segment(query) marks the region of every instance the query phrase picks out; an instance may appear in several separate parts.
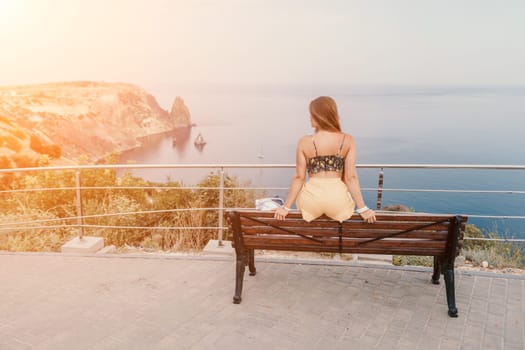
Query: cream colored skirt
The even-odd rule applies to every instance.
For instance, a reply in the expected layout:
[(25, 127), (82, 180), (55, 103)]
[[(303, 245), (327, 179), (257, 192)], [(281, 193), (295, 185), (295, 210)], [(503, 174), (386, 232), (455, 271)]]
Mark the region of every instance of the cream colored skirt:
[(340, 178), (326, 178), (312, 177), (303, 186), (296, 200), (297, 207), (301, 210), (303, 219), (309, 222), (324, 214), (333, 219), (341, 222), (351, 217), (355, 208), (355, 204), (346, 186)]

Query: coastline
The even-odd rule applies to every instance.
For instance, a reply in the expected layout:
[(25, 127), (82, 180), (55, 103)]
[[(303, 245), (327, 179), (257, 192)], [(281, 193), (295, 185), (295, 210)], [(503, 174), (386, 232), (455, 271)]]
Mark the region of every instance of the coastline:
[(156, 140), (173, 134), (178, 131), (189, 130), (194, 126), (190, 124), (185, 126), (178, 126), (169, 130), (150, 134), (136, 137), (137, 144), (135, 146), (118, 150), (114, 150), (107, 152), (105, 156), (95, 159), (94, 164), (105, 164), (105, 160), (107, 155), (116, 154), (119, 156), (127, 152), (137, 150)]

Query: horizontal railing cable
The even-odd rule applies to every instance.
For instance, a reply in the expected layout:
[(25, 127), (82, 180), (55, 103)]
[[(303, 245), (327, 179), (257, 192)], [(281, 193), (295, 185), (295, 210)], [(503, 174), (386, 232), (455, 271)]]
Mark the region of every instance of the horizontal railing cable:
[[(500, 194), (525, 194), (525, 190), (486, 190), (450, 189), (426, 189), (404, 188), (383, 188), (382, 192), (409, 192), (448, 193), (461, 193)], [(221, 187), (211, 186), (204, 187), (198, 186), (84, 186), (78, 188), (81, 190), (136, 190), (143, 189), (162, 190), (215, 190), (219, 191)], [(35, 188), (27, 189), (5, 190), (0, 190), (0, 193), (40, 192), (45, 191), (53, 191), (76, 190), (76, 187), (61, 187), (59, 188)], [(288, 190), (290, 187), (225, 187), (224, 190), (262, 190), (266, 191), (271, 190)], [(377, 188), (362, 187), (362, 191), (377, 191)]]
[[(180, 208), (174, 209), (156, 210), (142, 211), (124, 212), (114, 213), (96, 214), (77, 216), (72, 216), (61, 218), (44, 219), (25, 221), (2, 223), (0, 223), (0, 230), (5, 229), (1, 226), (6, 226), (10, 227), (14, 226), (25, 225), (36, 223), (41, 223), (57, 221), (65, 221), (76, 220), (79, 218), (96, 218), (109, 217), (131, 215), (149, 214), (164, 213), (183, 212), (206, 211), (216, 211), (221, 209), (217, 207), (208, 207), (206, 208)], [(226, 210), (238, 210), (253, 209), (255, 208), (235, 207), (230, 208), (222, 208)], [(66, 225), (69, 226), (75, 226), (73, 225)], [(82, 226), (81, 224), (76, 226)]]
[[(164, 169), (168, 168), (177, 169), (241, 169), (260, 168), (258, 169), (272, 168), (295, 168), (295, 164), (291, 163), (287, 164), (248, 164), (228, 163), (222, 164), (218, 163), (198, 164), (191, 164), (113, 164), (79, 165), (39, 167), (0, 169), (0, 173), (43, 171), (51, 171), (66, 170), (77, 171), (86, 170), (109, 169), (117, 170), (128, 169)], [(525, 170), (525, 165), (495, 165), (465, 164), (418, 164), (408, 163), (406, 164), (359, 164), (355, 166), (359, 169), (452, 169), (475, 170)]]
[(179, 208), (177, 209), (172, 209), (156, 210), (144, 211), (124, 212), (114, 213), (96, 214), (77, 216), (73, 216), (61, 218), (45, 219), (27, 221), (12, 223), (0, 223), (0, 226), (4, 226), (23, 225), (33, 223), (41, 223), (48, 222), (65, 220), (67, 221), (71, 220), (75, 220), (79, 218), (93, 218), (108, 217), (128, 215), (151, 214), (158, 213), (181, 212), (190, 211), (194, 211), (217, 210), (220, 208)]
[[(0, 223), (0, 231), (26, 230), (41, 229), (54, 229), (82, 227), (87, 228), (116, 229), (129, 229), (152, 230), (206, 230), (219, 229), (228, 230), (228, 226), (218, 227), (220, 226), (147, 226), (111, 225), (73, 224), (53, 225), (31, 226), (37, 223), (39, 224), (47, 222), (66, 221), (75, 220), (79, 218), (78, 216), (70, 216), (70, 217), (47, 219), (33, 220), (20, 222)], [(85, 215), (81, 216), (84, 218), (96, 218), (120, 216), (146, 214), (156, 213), (210, 211), (208, 210), (216, 211), (220, 209), (216, 207), (209, 207), (205, 208), (184, 208), (161, 210), (140, 211)], [(525, 242), (525, 239), (507, 238), (487, 238), (465, 237), (464, 240), (483, 241), (518, 242)], [(495, 216), (481, 215), (463, 214), (470, 217), (504, 219), (525, 219), (525, 216)], [(238, 207), (234, 208), (222, 208), (228, 210), (236, 210), (255, 209), (253, 208)], [(18, 226), (23, 225), (23, 227)]]
[[(142, 226), (108, 225), (96, 225), (84, 224), (80, 225), (76, 224), (70, 224), (66, 225), (56, 225), (34, 226), (28, 226), (20, 228), (0, 228), (0, 231), (22, 230), (22, 231), (38, 229), (53, 229), (76, 228), (81, 227), (86, 228), (109, 229), (125, 229), (130, 230), (134, 229), (141, 230), (165, 231), (176, 230), (186, 230), (190, 231), (199, 230), (219, 230), (217, 229), (229, 230), (229, 226), (218, 227), (220, 226)], [(469, 237), (464, 237), (463, 240), (476, 241), (490, 241), (514, 243), (525, 243), (525, 239), (511, 238), (491, 238)]]
[[(109, 217), (131, 215), (149, 214), (168, 213), (180, 212), (201, 211), (216, 211), (221, 208), (216, 208), (210, 207), (208, 208), (185, 208), (143, 211), (123, 212), (116, 213), (94, 214), (81, 216), (84, 219)], [(3, 226), (16, 226), (37, 223), (41, 223), (57, 221), (64, 221), (77, 220), (80, 216), (70, 216), (69, 217), (46, 219), (41, 219), (35, 220), (14, 222), (0, 223), (0, 231)], [(521, 220), (525, 219), (525, 216), (515, 216), (481, 215), (463, 213), (461, 214), (473, 218), (496, 219)], [(255, 209), (253, 208), (225, 208), (225, 210), (242, 209)]]
[[(82, 186), (78, 188), (78, 189), (83, 190), (120, 190), (124, 189), (129, 190), (149, 189), (156, 190), (220, 190), (220, 187), (212, 186), (214, 187), (188, 186)], [(78, 187), (61, 187), (59, 188), (33, 188), (27, 189), (5, 190), (0, 190), (0, 193), (11, 193), (30, 192), (53, 191), (76, 190)], [(227, 187), (223, 190), (234, 190), (253, 189), (257, 188), (249, 188)], [(263, 186), (261, 189), (265, 189)], [(281, 189), (287, 189), (286, 187)]]
[[(71, 227), (118, 229), (169, 230), (183, 229), (190, 230), (228, 230), (219, 222), (218, 226), (191, 226), (185, 227), (139, 226), (99, 225), (79, 223), (63, 225), (41, 225), (46, 223), (67, 222), (74, 220), (120, 216), (198, 211), (216, 211), (220, 218), (225, 210), (234, 209), (225, 207), (220, 203), (219, 207), (199, 208), (179, 208), (160, 210), (151, 210), (71, 216), (63, 218), (41, 219), (4, 223), (0, 223), (0, 231), (10, 230), (43, 229)], [(113, 164), (106, 165), (61, 166), (9, 169), (0, 169), (0, 173), (55, 171), (77, 171), (77, 176), (83, 170), (111, 169), (115, 170), (136, 169), (157, 169), (161, 168), (180, 169), (211, 169), (220, 170), (221, 178), (224, 169), (293, 169), (296, 164)], [(219, 191), (222, 199), (225, 191), (239, 190), (252, 191), (279, 191), (288, 190), (288, 187), (254, 187), (238, 186), (234, 187), (200, 186), (178, 186), (174, 185), (158, 186), (80, 186), (78, 181), (76, 186), (45, 188), (31, 188), (7, 190), (0, 190), (0, 194), (49, 191), (77, 191), (77, 197), (80, 191), (101, 190), (115, 191), (120, 190), (153, 190), (157, 191), (180, 190), (204, 190)], [(358, 164), (357, 169), (399, 169), (403, 170), (420, 169), (447, 169), (470, 170), (525, 170), (525, 165), (488, 165), (466, 164)], [(381, 188), (382, 192), (446, 193), (485, 194), (501, 194), (524, 195), (525, 191), (516, 189), (504, 190), (464, 189), (433, 189), (399, 188)], [(525, 215), (491, 215), (469, 214), (464, 213), (467, 217), (483, 219), (524, 220)], [(525, 239), (491, 238), (476, 238), (466, 237), (467, 240), (514, 242), (525, 242)], [(364, 187), (363, 191), (378, 191), (378, 188), (370, 188)], [(39, 223), (40, 226), (31, 226)], [(145, 197), (151, 196), (149, 192)]]
[(479, 241), (496, 241), (501, 242), (520, 243), (525, 243), (525, 239), (509, 238), (490, 238), (470, 237), (465, 237), (462, 239), (466, 240)]
[[(132, 226), (110, 225), (94, 225), (84, 224), (80, 225), (76, 224), (71, 224), (69, 225), (31, 226), (30, 227), (16, 228), (16, 230), (23, 230), (46, 229), (53, 229), (76, 228), (80, 227), (89, 228), (114, 229), (129, 229), (152, 230), (204, 230), (211, 229), (216, 230), (222, 227), (214, 226)], [(9, 230), (4, 228), (0, 228), (0, 231)], [(221, 228), (224, 230), (228, 230), (227, 226)], [(13, 231), (13, 228), (8, 229)]]

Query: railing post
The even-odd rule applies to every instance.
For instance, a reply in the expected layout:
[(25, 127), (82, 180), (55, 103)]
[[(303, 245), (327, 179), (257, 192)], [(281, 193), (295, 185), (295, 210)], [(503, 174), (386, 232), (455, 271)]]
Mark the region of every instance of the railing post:
[(218, 247), (223, 246), (223, 219), (224, 213), (223, 215), (224, 207), (224, 169), (225, 168), (221, 167), (219, 172), (220, 176), (219, 194), (219, 198), (218, 223), (219, 228), (218, 231)]
[(76, 196), (77, 218), (77, 223), (79, 227), (79, 239), (82, 240), (83, 238), (83, 214), (82, 207), (81, 188), (81, 184), (80, 171), (76, 170)]
[(379, 210), (381, 209), (382, 203), (383, 182), (384, 177), (384, 173), (383, 168), (380, 169), (378, 180), (378, 188), (376, 205), (376, 209)]

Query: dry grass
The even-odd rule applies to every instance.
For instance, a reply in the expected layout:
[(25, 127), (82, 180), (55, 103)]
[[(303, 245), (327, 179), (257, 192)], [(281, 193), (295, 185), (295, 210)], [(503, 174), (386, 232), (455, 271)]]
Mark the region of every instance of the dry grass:
[(144, 248), (167, 251), (193, 251), (202, 250), (209, 240), (217, 237), (217, 229), (193, 229), (189, 227), (202, 227), (215, 226), (215, 223), (209, 223), (205, 212), (199, 212), (195, 211), (178, 215), (171, 219), (160, 223), (159, 226), (164, 227), (174, 227), (170, 230), (150, 232), (142, 241), (140, 245)]
[[(51, 230), (43, 228), (37, 228), (38, 224), (32, 224), (36, 228), (26, 225), (0, 230), (0, 250), (15, 251), (38, 251), (49, 252), (60, 251), (61, 246), (76, 235), (77, 231), (73, 229), (65, 227)], [(5, 224), (15, 222), (25, 222), (38, 219), (55, 219), (56, 217), (49, 213), (36, 210), (26, 210), (24, 213), (16, 215), (10, 214), (0, 216), (0, 223)], [(6, 226), (2, 225), (0, 227), (5, 228)]]

